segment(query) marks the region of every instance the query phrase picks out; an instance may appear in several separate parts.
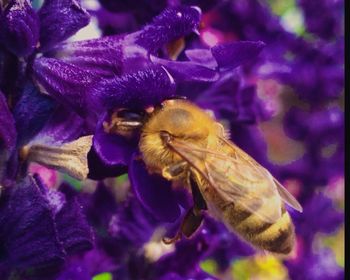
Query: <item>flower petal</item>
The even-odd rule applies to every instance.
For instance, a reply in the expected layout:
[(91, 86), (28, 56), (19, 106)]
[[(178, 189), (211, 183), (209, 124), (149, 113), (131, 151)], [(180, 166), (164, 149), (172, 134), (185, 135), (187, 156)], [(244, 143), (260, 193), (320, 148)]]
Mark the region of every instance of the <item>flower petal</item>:
[(92, 230), (87, 221), (82, 211), (82, 207), (78, 202), (76, 197), (74, 197), (67, 200), (67, 201), (61, 210), (57, 214), (55, 218), (56, 226), (58, 232), (58, 236), (63, 245), (63, 246), (67, 253), (73, 253), (82, 251), (92, 249), (93, 241), (93, 237)]
[(77, 114), (73, 111), (66, 107), (62, 106), (58, 106), (57, 108), (45, 125), (41, 130), (29, 144), (37, 144), (58, 145), (76, 140), (82, 135), (86, 134), (86, 126), (84, 120)]
[(220, 69), (231, 69), (236, 67), (242, 64), (252, 60), (258, 55), (265, 45), (263, 42), (259, 41), (256, 42), (252, 41), (242, 41), (238, 42), (217, 45), (211, 48), (212, 53)]
[(136, 43), (143, 47), (151, 52), (153, 52), (165, 45), (165, 44), (188, 34), (193, 31), (196, 31), (199, 25), (200, 20), (201, 16), (201, 11), (199, 7), (189, 6), (179, 6), (177, 7), (171, 7), (166, 9), (159, 15), (153, 19), (152, 23), (146, 25), (140, 32), (130, 35), (136, 38)]
[(74, 141), (66, 143), (62, 145), (58, 146), (54, 146), (35, 144), (28, 147), (27, 158), (28, 162), (36, 162), (50, 168), (52, 168), (68, 174), (69, 175), (79, 180), (83, 180), (87, 178), (87, 174), (89, 173), (87, 157), (88, 152), (91, 148), (92, 142), (92, 135), (81, 137)]
[(3, 178), (2, 178), (7, 168), (8, 164), (8, 160), (12, 153), (15, 148), (16, 144), (17, 133), (15, 127), (15, 122), (13, 116), (8, 108), (7, 101), (5, 97), (0, 90), (0, 185)]
[(175, 87), (173, 78), (163, 67), (155, 66), (144, 70), (114, 78), (115, 79), (104, 80), (94, 88), (94, 93), (91, 94), (99, 97), (106, 108), (111, 109), (118, 107), (126, 107), (132, 109), (144, 109), (145, 107), (159, 103), (173, 94)]
[(15, 122), (13, 116), (10, 111), (8, 107), (6, 99), (2, 92), (0, 90), (0, 150), (5, 149), (9, 150), (8, 151), (12, 150), (15, 146), (16, 142), (16, 135)]
[(216, 61), (213, 56), (211, 51), (206, 49), (189, 49), (191, 50), (186, 50), (185, 53), (186, 57), (192, 61), (208, 67), (209, 68), (215, 69), (218, 66)]
[(104, 122), (108, 121), (109, 117), (106, 113), (101, 119), (97, 127), (93, 140), (93, 146), (97, 154), (104, 164), (110, 167), (114, 167), (127, 166), (130, 162), (132, 154), (136, 150), (137, 146), (137, 142), (126, 138), (119, 135), (105, 132), (103, 124)]
[(88, 110), (87, 108), (88, 104), (87, 99), (93, 99), (93, 96), (87, 97), (87, 92), (89, 88), (94, 86), (96, 82), (100, 79), (91, 73), (71, 64), (52, 58), (41, 57), (41, 58), (36, 59), (33, 65), (34, 76), (36, 81), (40, 87), (41, 90), (53, 97), (61, 103), (71, 107), (78, 113), (82, 115), (86, 115)]
[(57, 58), (64, 61), (78, 66), (95, 74), (95, 75), (109, 77), (140, 69), (148, 63), (148, 59), (146, 50), (139, 46), (127, 40), (124, 36), (118, 35), (114, 36), (108, 36), (96, 39), (87, 40), (72, 42), (68, 42), (61, 44), (50, 50), (50, 52), (44, 55)]
[(52, 98), (46, 95), (39, 93), (35, 87), (31, 84), (27, 84), (24, 89), (22, 95), (20, 99), (16, 104), (14, 111), (14, 117), (16, 122), (16, 126), (18, 133), (18, 141), (17, 145), (21, 146), (25, 144), (29, 141), (40, 131), (47, 121), (56, 105), (56, 104)]
[(53, 215), (58, 237), (65, 251), (69, 254), (84, 250), (91, 249), (93, 240), (92, 229), (88, 224), (85, 215), (83, 214), (82, 207), (78, 201), (76, 194), (72, 191), (72, 187), (66, 183), (61, 184), (59, 190), (63, 189), (65, 192), (58, 191), (53, 189), (48, 189), (39, 176), (35, 173), (34, 178), (37, 185), (48, 202), (51, 208)]
[(11, 266), (23, 269), (30, 268), (34, 269), (39, 267), (42, 268), (48, 266), (62, 266), (65, 255), (63, 248), (58, 239), (53, 217), (49, 203), (43, 195), (40, 189), (32, 177), (28, 176), (17, 185), (7, 189), (1, 196), (0, 211), (0, 234), (1, 244), (4, 244), (5, 252), (5, 256)]
[(39, 20), (37, 15), (32, 8), (29, 0), (12, 0), (7, 6), (2, 16), (0, 16), (0, 25), (2, 28), (2, 33), (0, 33), (0, 39), (7, 49), (13, 53), (18, 56), (26, 56), (33, 52), (33, 51), (37, 45), (39, 36)]
[(218, 80), (219, 74), (217, 71), (202, 65), (189, 61), (174, 61), (158, 58), (154, 56), (151, 56), (151, 61), (162, 65), (166, 68), (176, 81), (193, 81), (212, 82)]
[(130, 164), (129, 171), (130, 180), (135, 194), (144, 207), (158, 219), (163, 222), (173, 222), (180, 216), (181, 212), (172, 190), (170, 182), (157, 175), (150, 175), (147, 170), (144, 164), (141, 160), (137, 160), (135, 154), (134, 157)]
[(74, 34), (80, 29), (85, 26), (89, 23), (90, 17), (86, 10), (83, 9), (80, 4), (80, 0), (45, 0), (43, 5), (38, 13), (40, 18), (40, 38), (41, 50), (47, 50), (57, 43), (62, 41), (66, 39)]

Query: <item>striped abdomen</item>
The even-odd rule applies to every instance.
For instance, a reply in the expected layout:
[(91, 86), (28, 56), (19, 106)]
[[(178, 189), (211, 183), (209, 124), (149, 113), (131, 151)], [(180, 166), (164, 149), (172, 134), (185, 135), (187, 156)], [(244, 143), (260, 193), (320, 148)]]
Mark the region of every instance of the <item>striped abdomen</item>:
[[(219, 196), (213, 188), (209, 186), (203, 186), (203, 180), (201, 189), (203, 196), (208, 204), (209, 212), (215, 217), (225, 223), (227, 227), (240, 235), (244, 239), (253, 245), (261, 249), (280, 254), (288, 254), (293, 250), (295, 237), (294, 228), (290, 216), (282, 205), (282, 214), (281, 218), (272, 224), (264, 221), (258, 216), (253, 213), (247, 211), (240, 206), (231, 202), (229, 203)], [(268, 207), (268, 205), (264, 205), (263, 207)]]

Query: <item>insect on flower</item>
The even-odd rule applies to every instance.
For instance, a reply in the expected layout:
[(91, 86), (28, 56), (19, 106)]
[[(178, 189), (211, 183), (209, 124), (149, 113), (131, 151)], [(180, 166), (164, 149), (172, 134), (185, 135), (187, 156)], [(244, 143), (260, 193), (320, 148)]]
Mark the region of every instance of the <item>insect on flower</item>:
[(203, 110), (186, 100), (173, 99), (164, 101), (161, 105), (140, 115), (138, 121), (134, 113), (122, 113), (120, 118), (113, 125), (116, 130), (121, 129), (120, 134), (124, 133), (128, 124), (141, 128), (139, 147), (144, 161), (149, 172), (158, 174), (169, 180), (180, 182), (192, 193), (193, 201), (193, 206), (186, 214), (179, 230), (174, 238), (164, 238), (164, 242), (169, 243), (175, 242), (183, 235), (188, 238), (192, 236), (202, 223), (204, 211), (208, 211), (211, 216), (225, 223), (227, 227), (258, 248), (280, 254), (289, 254), (293, 249), (295, 236), (293, 223), (285, 207), (284, 203), (301, 212), (302, 208), (293, 196), (262, 166), (228, 139), (223, 126)]

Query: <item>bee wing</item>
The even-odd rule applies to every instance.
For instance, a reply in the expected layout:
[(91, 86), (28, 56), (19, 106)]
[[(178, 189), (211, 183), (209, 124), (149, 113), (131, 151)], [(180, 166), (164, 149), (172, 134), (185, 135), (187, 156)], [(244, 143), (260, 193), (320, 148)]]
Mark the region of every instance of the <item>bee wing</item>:
[(299, 203), (289, 191), (283, 187), (283, 186), (277, 179), (272, 177), (268, 170), (267, 170), (237, 146), (233, 143), (223, 138), (220, 139), (233, 149), (236, 153), (238, 153), (241, 157), (245, 159), (245, 161), (251, 165), (255, 166), (255, 168), (259, 169), (266, 174), (271, 177), (275, 185), (280, 196), (284, 202), (296, 210), (300, 212), (303, 212), (302, 207)]
[(281, 200), (277, 187), (271, 174), (248, 155), (239, 149), (236, 150), (234, 144), (222, 138), (223, 143), (227, 146), (222, 150), (216, 151), (201, 148), (192, 144), (177, 140), (172, 141), (170, 145), (173, 149), (176, 152), (198, 171), (223, 198), (234, 203), (255, 214), (265, 221), (272, 223), (276, 222), (281, 216)]

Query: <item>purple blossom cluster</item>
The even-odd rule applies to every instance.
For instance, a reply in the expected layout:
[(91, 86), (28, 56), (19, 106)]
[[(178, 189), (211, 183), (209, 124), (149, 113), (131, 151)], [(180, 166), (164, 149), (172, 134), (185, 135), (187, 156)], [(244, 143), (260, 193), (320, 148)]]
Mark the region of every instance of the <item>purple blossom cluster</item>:
[[(164, 245), (161, 238), (175, 235), (187, 210), (192, 206), (192, 198), (185, 189), (176, 187), (159, 175), (150, 174), (140, 157), (138, 134), (124, 135), (114, 133), (112, 124), (115, 117), (124, 108), (132, 117), (168, 99), (183, 97), (211, 112), (230, 132), (232, 141), (264, 166), (282, 183), (294, 180), (299, 187), (295, 195), (305, 209), (302, 214), (290, 211), (297, 233), (297, 251), (293, 257), (284, 261), (291, 279), (343, 279), (343, 268), (336, 263), (333, 252), (325, 248), (315, 251), (314, 246), (317, 235), (334, 233), (343, 223), (343, 214), (323, 192), (331, 182), (344, 176), (344, 115), (341, 102), (344, 84), (343, 1), (296, 1), (305, 19), (306, 35), (302, 36), (286, 30), (265, 1), (136, 1), (100, 0), (98, 9), (86, 10), (81, 0), (47, 0), (38, 8), (28, 0), (0, 0), (0, 279), (89, 279), (106, 272), (114, 279), (157, 279), (162, 280), (217, 279), (227, 271), (234, 260), (254, 255), (258, 252), (209, 215), (205, 215), (202, 226), (191, 239), (184, 239), (172, 245)], [(270, 79), (284, 86), (279, 97), (292, 93), (292, 101), (282, 111), (280, 124), (287, 137), (302, 144), (304, 152), (302, 156), (285, 164), (276, 164), (268, 156), (268, 144), (259, 125), (275, 117), (268, 102), (281, 102), (274, 94), (264, 99), (258, 92), (258, 83)], [(64, 181), (57, 187), (47, 185), (38, 174), (29, 171), (33, 162), (58, 171), (83, 182), (81, 192)], [(72, 41), (71, 37), (88, 24), (93, 17), (103, 34), (95, 39)], [(212, 275), (204, 271), (199, 264), (205, 259), (214, 259), (217, 265), (217, 273)], [(129, 184), (111, 183), (117, 176), (128, 174)]]

